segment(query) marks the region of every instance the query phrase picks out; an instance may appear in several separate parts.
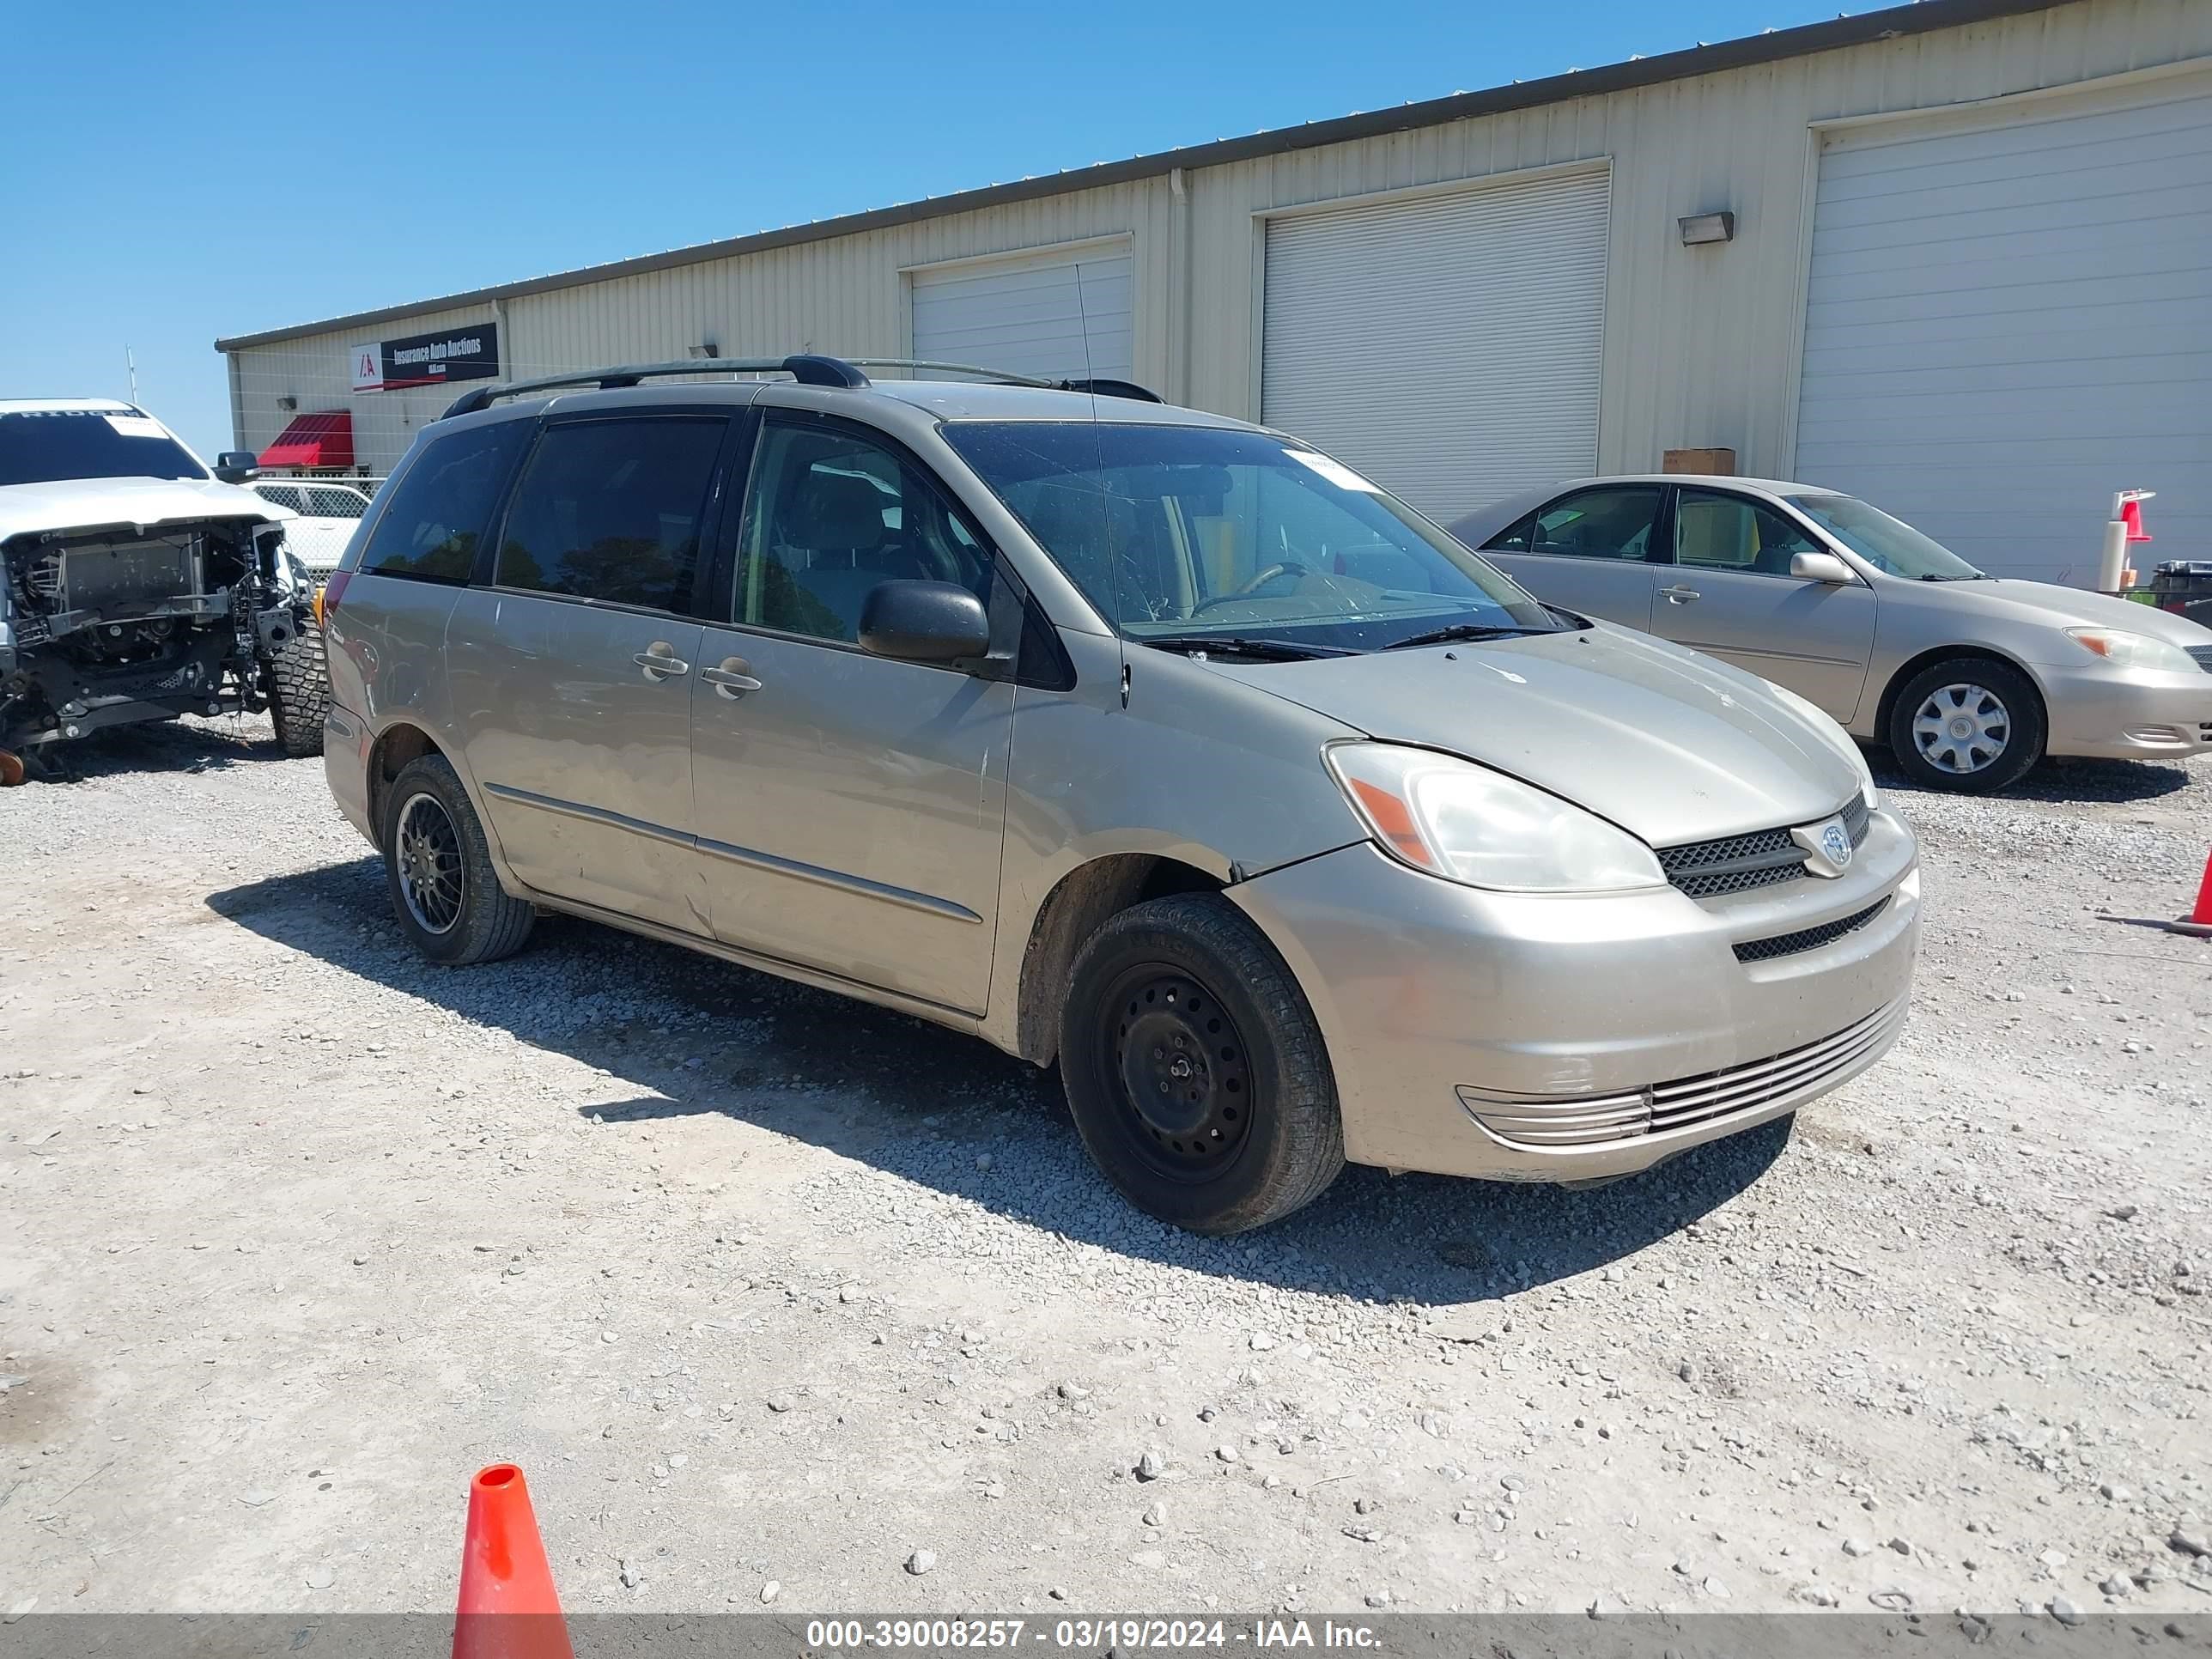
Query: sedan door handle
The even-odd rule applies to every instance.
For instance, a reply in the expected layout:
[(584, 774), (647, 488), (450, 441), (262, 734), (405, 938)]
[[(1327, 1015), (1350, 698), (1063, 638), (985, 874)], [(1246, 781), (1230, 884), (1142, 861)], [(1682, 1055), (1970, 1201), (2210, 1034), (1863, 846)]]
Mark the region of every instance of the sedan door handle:
[(684, 676), (690, 672), (691, 664), (675, 656), (673, 647), (664, 641), (655, 641), (647, 651), (634, 654), (632, 660), (643, 670), (646, 680), (657, 684), (669, 678)]
[(1676, 585), (1660, 590), (1662, 595), (1671, 603), (1679, 605), (1695, 602), (1702, 597), (1700, 591), (1694, 588)]
[(763, 682), (750, 674), (749, 662), (739, 657), (732, 656), (725, 659), (720, 665), (702, 671), (701, 679), (714, 687), (718, 696), (735, 702), (747, 693), (763, 689)]

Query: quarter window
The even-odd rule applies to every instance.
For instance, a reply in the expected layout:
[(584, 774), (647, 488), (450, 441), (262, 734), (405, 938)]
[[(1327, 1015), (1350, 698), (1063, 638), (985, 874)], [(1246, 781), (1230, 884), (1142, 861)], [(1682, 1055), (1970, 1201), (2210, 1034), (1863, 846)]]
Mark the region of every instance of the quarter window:
[(459, 583), (470, 580), (478, 544), (484, 534), (500, 490), (532, 427), (526, 420), (507, 420), (488, 423), (434, 440), (427, 445), (396, 486), (360, 562), (361, 572)]
[(687, 615), (691, 611), (702, 528), (727, 423), (720, 419), (629, 419), (549, 426), (530, 458), (508, 512), (495, 575), (499, 586)]
[(988, 602), (992, 564), (980, 536), (925, 475), (890, 447), (842, 428), (771, 422), (763, 428), (741, 526), (731, 616), (739, 623), (828, 640), (854, 641), (867, 592), (888, 580), (928, 580), (958, 583)]
[(1825, 550), (1802, 529), (1777, 512), (1735, 494), (1686, 488), (1677, 496), (1674, 528), (1674, 557), (1679, 565), (1721, 572), (1788, 576), (1794, 554)]
[(1657, 486), (1618, 486), (1582, 491), (1555, 502), (1534, 515), (1528, 550), (1538, 554), (1647, 562), (1651, 557), (1651, 542), (1662, 492)]

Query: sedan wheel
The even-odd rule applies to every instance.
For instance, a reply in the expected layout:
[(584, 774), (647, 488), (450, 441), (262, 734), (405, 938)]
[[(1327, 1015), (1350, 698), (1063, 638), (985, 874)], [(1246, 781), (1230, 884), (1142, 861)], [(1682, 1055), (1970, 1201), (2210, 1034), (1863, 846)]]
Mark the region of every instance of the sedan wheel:
[(1932, 766), (1960, 776), (1978, 773), (2001, 759), (2010, 742), (2013, 722), (2004, 702), (1984, 686), (1971, 684), (1953, 684), (1938, 689), (1923, 701), (1913, 720), (1913, 737), (1919, 751)]
[(1886, 737), (1901, 769), (1920, 787), (1966, 793), (1990, 793), (2012, 785), (2042, 757), (2047, 726), (2042, 701), (2032, 682), (2008, 665), (1986, 658), (1962, 658), (1936, 663), (1896, 688), (1890, 699)]

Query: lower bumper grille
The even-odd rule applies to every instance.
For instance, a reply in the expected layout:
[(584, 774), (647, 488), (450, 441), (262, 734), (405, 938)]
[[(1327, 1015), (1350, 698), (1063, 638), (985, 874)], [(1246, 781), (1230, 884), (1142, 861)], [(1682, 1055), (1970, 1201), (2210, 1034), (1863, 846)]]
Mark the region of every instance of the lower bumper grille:
[(1490, 1091), (1463, 1085), (1457, 1091), (1465, 1108), (1492, 1135), (1510, 1145), (1533, 1150), (1570, 1149), (1672, 1132), (1747, 1115), (1796, 1095), (1811, 1097), (1870, 1061), (1892, 1041), (1906, 1012), (1906, 999), (1900, 998), (1838, 1033), (1763, 1060), (1607, 1096), (1554, 1097)]
[(1732, 949), (1739, 963), (1755, 963), (1817, 949), (1863, 927), (1880, 915), (1888, 902), (1887, 895), (1873, 905), (1856, 914), (1820, 926), (1781, 935), (1736, 943)]

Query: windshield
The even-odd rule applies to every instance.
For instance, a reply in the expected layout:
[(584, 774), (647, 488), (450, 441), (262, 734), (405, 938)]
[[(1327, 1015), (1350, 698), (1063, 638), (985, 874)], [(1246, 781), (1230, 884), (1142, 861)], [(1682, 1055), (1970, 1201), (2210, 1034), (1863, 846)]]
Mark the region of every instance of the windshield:
[(1820, 493), (1786, 496), (1793, 506), (1881, 571), (1910, 580), (1960, 580), (1980, 578), (1984, 574), (1923, 533), (1864, 501), (1847, 495)]
[(1282, 438), (1252, 431), (1170, 425), (1077, 422), (949, 422), (945, 438), (1103, 614), (1133, 640), (1285, 641), (1320, 649), (1375, 649), (1455, 624), (1515, 632), (1557, 630), (1561, 623), (1499, 572), (1339, 463)]
[(130, 477), (201, 480), (209, 475), (155, 420), (128, 411), (70, 410), (29, 410), (0, 413), (0, 486), (93, 478)]

